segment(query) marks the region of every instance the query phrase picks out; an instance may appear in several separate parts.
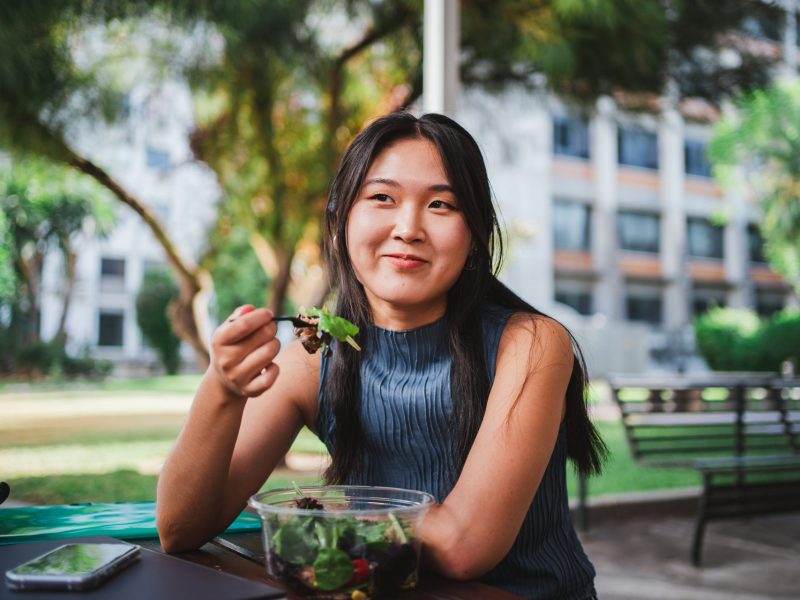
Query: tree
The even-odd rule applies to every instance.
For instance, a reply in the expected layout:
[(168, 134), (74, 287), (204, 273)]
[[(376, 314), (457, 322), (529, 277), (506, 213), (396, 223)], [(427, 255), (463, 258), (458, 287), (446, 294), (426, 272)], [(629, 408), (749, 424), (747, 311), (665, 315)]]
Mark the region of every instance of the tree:
[(115, 19), (152, 10), (147, 2), (110, 3), (75, 0), (33, 0), (19, 4), (0, 3), (0, 42), (4, 46), (3, 64), (0, 70), (0, 146), (20, 156), (38, 156), (71, 167), (95, 180), (140, 216), (163, 248), (169, 264), (179, 281), (180, 293), (171, 310), (172, 328), (193, 347), (201, 368), (208, 364), (208, 351), (201, 333), (206, 318), (200, 300), (210, 285), (210, 276), (182, 257), (153, 212), (140, 200), (127, 190), (99, 165), (77, 151), (69, 142), (70, 126), (87, 119), (110, 121), (121, 108), (121, 96), (108, 81), (104, 81), (96, 69), (82, 67), (78, 64), (72, 46), (76, 33)]
[(491, 0), (472, 0), (464, 5), (462, 20), (462, 53), (461, 79), (465, 84), (499, 88), (514, 82), (527, 83), (544, 81), (552, 89), (574, 100), (591, 101), (599, 95), (616, 93), (662, 95), (670, 84), (678, 97), (698, 97), (717, 103), (737, 89), (749, 89), (763, 85), (769, 78), (768, 66), (776, 59), (760, 45), (751, 43), (737, 31), (747, 16), (774, 18), (782, 13), (753, 0), (719, 0), (642, 2), (638, 0), (549, 1), (517, 0), (498, 2)]
[(145, 273), (142, 285), (137, 295), (136, 302), (136, 319), (141, 331), (148, 344), (155, 349), (163, 366), (169, 375), (176, 374), (180, 366), (180, 341), (171, 330), (168, 310), (170, 305), (178, 294), (178, 287), (168, 271), (162, 270), (153, 270)]
[(73, 250), (73, 239), (89, 225), (98, 235), (103, 235), (112, 227), (114, 219), (108, 199), (97, 186), (87, 185), (73, 174), (42, 161), (28, 160), (15, 162), (11, 168), (0, 171), (0, 203), (4, 216), (0, 233), (3, 243), (2, 290), (0, 305), (8, 307), (14, 320), (19, 324), (19, 343), (38, 342), (41, 292), (41, 273), (45, 255), (50, 249), (58, 250), (65, 267), (65, 281), (62, 311), (56, 336), (62, 336), (74, 284), (76, 255)]
[[(320, 222), (328, 184), (345, 145), (370, 116), (406, 105), (415, 95), (413, 88), (403, 84), (418, 68), (418, 51), (413, 28), (420, 13), (405, 2), (277, 2), (266, 0), (254, 2), (209, 3), (196, 11), (197, 18), (222, 42), (218, 59), (187, 66), (198, 106), (197, 125), (190, 139), (196, 156), (215, 171), (226, 195), (217, 229), (228, 230), (234, 224), (245, 227), (253, 249), (271, 284), (266, 304), (276, 313), (284, 310), (298, 248), (307, 248), (313, 253), (320, 243)], [(344, 16), (349, 5), (351, 21), (341, 39), (329, 39), (327, 20)], [(304, 263), (319, 260), (304, 255)]]
[[(78, 96), (90, 114), (107, 114), (114, 96), (97, 74), (76, 68), (69, 50), (70, 33), (87, 25), (147, 15), (166, 23), (179, 35), (206, 38), (205, 53), (178, 66), (188, 75), (196, 97), (197, 126), (190, 139), (195, 155), (215, 171), (226, 195), (217, 231), (230, 230), (231, 224), (247, 227), (251, 245), (271, 284), (268, 306), (281, 311), (292, 279), (292, 264), (313, 263), (319, 253), (319, 227), (326, 188), (343, 147), (370, 117), (407, 105), (421, 93), (421, 0), (256, 0), (223, 2), (175, 0), (114, 2), (57, 0), (26, 3), (0, 14), (0, 34), (11, 53), (11, 68), (0, 73), (0, 143), (43, 154), (70, 164), (102, 182), (144, 219), (165, 249), (181, 288), (172, 326), (207, 359), (198, 332), (198, 295), (205, 285), (204, 272), (184, 260), (145, 206), (64, 141), (71, 113), (63, 108)], [(742, 47), (736, 65), (728, 67), (720, 51), (727, 33), (755, 6), (750, 0), (724, 0), (647, 2), (606, 0), (579, 3), (574, 0), (472, 0), (463, 4), (461, 79), (468, 85), (498, 87), (516, 82), (535, 83), (543, 79), (556, 91), (585, 100), (622, 89), (660, 95), (670, 83), (683, 94), (715, 99), (733, 84), (746, 88), (765, 78), (767, 58)], [(203, 264), (213, 265), (218, 250), (212, 247)], [(298, 257), (298, 248), (307, 248), (310, 255)]]
[(740, 95), (735, 101), (735, 110), (726, 116), (717, 124), (709, 150), (715, 173), (724, 185), (740, 185), (738, 170), (743, 169), (746, 183), (759, 200), (763, 216), (760, 226), (768, 260), (800, 294), (800, 83), (796, 80), (776, 81), (766, 89)]

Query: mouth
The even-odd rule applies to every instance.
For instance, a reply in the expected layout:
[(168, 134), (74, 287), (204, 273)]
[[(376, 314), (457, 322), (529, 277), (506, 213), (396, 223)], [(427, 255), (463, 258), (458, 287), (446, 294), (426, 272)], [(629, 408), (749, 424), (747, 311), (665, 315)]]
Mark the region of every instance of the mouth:
[(400, 253), (395, 253), (393, 254), (388, 254), (384, 255), (392, 264), (401, 269), (411, 269), (420, 267), (428, 262), (424, 259), (416, 255)]

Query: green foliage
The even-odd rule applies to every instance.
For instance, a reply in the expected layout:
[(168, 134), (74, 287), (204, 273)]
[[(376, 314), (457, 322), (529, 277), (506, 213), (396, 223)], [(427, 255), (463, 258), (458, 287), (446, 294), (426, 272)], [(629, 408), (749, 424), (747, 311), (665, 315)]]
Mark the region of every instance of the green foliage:
[[(0, 373), (34, 377), (57, 376), (105, 376), (110, 368), (107, 362), (94, 360), (86, 354), (74, 357), (66, 353), (66, 340), (60, 332), (53, 340), (46, 342), (39, 341), (38, 315), (40, 307), (41, 271), (45, 254), (51, 251), (60, 254), (65, 264), (70, 261), (74, 239), (83, 231), (90, 230), (101, 236), (112, 227), (114, 216), (107, 198), (100, 188), (68, 171), (40, 160), (15, 160), (10, 168), (0, 170), (0, 206), (2, 210), (0, 221), (0, 309), (3, 313), (0, 319)], [(66, 278), (72, 276), (67, 268)]]
[(800, 312), (796, 309), (786, 309), (773, 315), (771, 319), (765, 324), (761, 336), (761, 350), (765, 356), (765, 361), (774, 368), (770, 370), (778, 370), (782, 362), (788, 360), (793, 363), (796, 373), (800, 364)]
[(775, 315), (765, 323), (754, 311), (747, 309), (717, 308), (710, 310), (695, 320), (695, 334), (698, 350), (711, 368), (718, 371), (755, 371), (776, 372), (780, 371), (782, 362), (786, 360), (797, 361), (799, 356), (797, 341), (800, 337), (800, 312), (786, 310)]
[(109, 80), (99, 75), (93, 65), (80, 65), (73, 55), (75, 40), (85, 28), (124, 13), (102, 4), (119, 4), (131, 9), (136, 2), (114, 3), (84, 2), (80, 0), (54, 0), (17, 3), (0, 3), (0, 43), (4, 47), (2, 68), (0, 72), (0, 146), (17, 152), (44, 156), (61, 162), (70, 154), (63, 136), (75, 121), (82, 118), (110, 120), (120, 111), (121, 95)]
[(171, 320), (168, 313), (170, 304), (177, 298), (179, 290), (174, 280), (166, 270), (151, 270), (146, 273), (136, 299), (136, 313), (137, 323), (148, 344), (156, 350), (160, 361), (169, 375), (175, 374), (180, 366), (180, 340), (171, 329)]
[(58, 380), (64, 377), (70, 378), (85, 377), (96, 379), (101, 379), (109, 375), (113, 369), (113, 365), (110, 361), (92, 358), (87, 348), (80, 356), (69, 355), (66, 349), (64, 337), (57, 337), (47, 342), (38, 340), (24, 345), (14, 346), (5, 346), (0, 353), (0, 359), (6, 365), (11, 365), (6, 371), (18, 378), (33, 379), (40, 379), (44, 377), (50, 377)]
[(800, 292), (800, 81), (777, 81), (768, 88), (739, 96), (736, 101), (736, 112), (725, 117), (717, 124), (709, 150), (709, 156), (714, 166), (715, 175), (724, 186), (732, 187), (745, 185), (759, 198), (763, 216), (760, 227), (765, 243), (765, 254), (770, 264)]
[(213, 242), (216, 248), (214, 254), (206, 259), (214, 283), (216, 319), (223, 322), (238, 306), (250, 303), (257, 304), (266, 303), (267, 290), (269, 286), (269, 280), (260, 264), (248, 240), (248, 233), (244, 227), (237, 226), (232, 229), (218, 232)]
[(720, 63), (718, 50), (728, 42), (723, 34), (736, 28), (756, 7), (748, 0), (723, 0), (700, 2), (679, 1), (667, 3), (632, 0), (553, 0), (545, 2), (526, 0), (474, 0), (465, 4), (462, 13), (462, 81), (497, 88), (514, 81), (529, 82), (534, 75), (545, 75), (548, 86), (571, 97), (592, 101), (599, 94), (620, 91), (662, 94), (668, 79), (675, 83), (682, 96), (701, 97), (716, 101), (737, 89), (751, 89), (767, 83), (769, 58), (741, 48), (739, 65), (731, 66)]

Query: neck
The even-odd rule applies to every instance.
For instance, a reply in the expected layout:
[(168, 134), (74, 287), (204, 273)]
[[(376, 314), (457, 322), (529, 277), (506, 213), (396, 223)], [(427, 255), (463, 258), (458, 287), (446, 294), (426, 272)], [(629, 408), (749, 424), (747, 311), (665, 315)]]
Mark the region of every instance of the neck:
[(424, 306), (405, 307), (383, 302), (376, 302), (370, 299), (370, 305), (373, 324), (381, 328), (394, 331), (405, 331), (415, 329), (434, 322), (441, 318), (445, 314), (446, 304), (440, 303)]

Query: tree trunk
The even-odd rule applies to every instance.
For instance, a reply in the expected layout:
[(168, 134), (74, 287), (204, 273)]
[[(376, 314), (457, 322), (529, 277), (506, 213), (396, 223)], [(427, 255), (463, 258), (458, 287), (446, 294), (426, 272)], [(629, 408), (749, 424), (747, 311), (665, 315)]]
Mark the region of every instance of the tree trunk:
[(292, 260), (294, 256), (295, 244), (291, 244), (286, 247), (277, 247), (275, 250), (277, 261), (277, 270), (275, 277), (271, 283), (271, 291), (269, 303), (269, 307), (275, 315), (282, 314), (284, 304), (291, 279), (291, 268)]
[(164, 250), (168, 261), (178, 281), (180, 292), (170, 309), (173, 329), (178, 337), (190, 344), (195, 353), (198, 367), (204, 370), (209, 366), (209, 354), (207, 343), (208, 318), (205, 310), (207, 293), (212, 289), (212, 280), (205, 271), (191, 265), (183, 259), (155, 216), (148, 208), (126, 190), (104, 170), (87, 159), (68, 149), (66, 163), (89, 176), (108, 189), (121, 201), (140, 215)]
[(40, 338), (40, 278), (43, 255), (41, 251), (37, 249), (29, 260), (21, 257), (17, 260), (16, 271), (22, 283), (21, 287), (28, 306), (23, 305), (24, 322), (21, 332), (21, 341), (25, 346), (38, 342)]
[(76, 272), (76, 254), (68, 249), (64, 254), (65, 266), (65, 286), (62, 307), (62, 313), (59, 322), (58, 328), (55, 337), (65, 337), (65, 328), (66, 320), (72, 297), (74, 287)]

